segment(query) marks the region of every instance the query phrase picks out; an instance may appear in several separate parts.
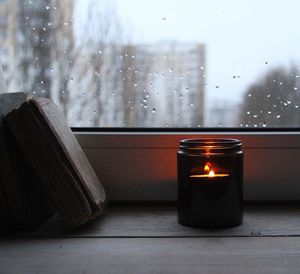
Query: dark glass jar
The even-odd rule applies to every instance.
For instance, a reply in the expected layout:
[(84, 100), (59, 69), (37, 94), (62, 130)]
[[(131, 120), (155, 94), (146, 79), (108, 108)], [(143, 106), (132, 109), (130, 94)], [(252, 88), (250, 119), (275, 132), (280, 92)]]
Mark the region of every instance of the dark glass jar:
[(240, 140), (232, 139), (216, 139), (189, 139), (181, 141), (178, 153), (178, 222), (183, 225), (207, 228), (219, 228), (236, 226), (241, 224), (243, 219), (243, 154)]

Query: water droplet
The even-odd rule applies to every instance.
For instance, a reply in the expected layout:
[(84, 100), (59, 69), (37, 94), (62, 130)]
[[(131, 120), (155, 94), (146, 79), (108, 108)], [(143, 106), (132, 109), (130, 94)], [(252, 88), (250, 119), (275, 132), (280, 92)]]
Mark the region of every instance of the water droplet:
[(291, 100), (287, 100), (287, 104), (291, 104)]
[(178, 78), (181, 80), (183, 80), (183, 76), (182, 75)]
[(299, 75), (295, 75), (296, 78), (299, 78)]
[(256, 114), (252, 116), (254, 117), (252, 118), (258, 118), (258, 115)]
[(252, 94), (250, 93), (249, 92), (248, 97), (252, 97)]
[(162, 73), (161, 76), (164, 77), (165, 77), (165, 73)]
[(189, 90), (191, 89), (187, 88), (185, 89), (187, 93), (191, 91)]
[(267, 60), (265, 63), (266, 64), (268, 64)]
[(250, 115), (251, 113), (251, 111), (247, 111), (247, 115)]
[(164, 21), (168, 18), (165, 17), (163, 17), (162, 20)]
[(135, 55), (132, 55), (131, 58), (134, 59), (135, 59)]
[(137, 87), (139, 85), (136, 83), (132, 86)]
[(267, 126), (266, 122), (263, 122), (262, 125), (264, 128), (267, 127)]
[(153, 114), (157, 113), (156, 112), (156, 108), (153, 108), (152, 111)]
[(180, 95), (179, 98), (181, 101), (183, 99), (183, 95)]
[(238, 78), (234, 75), (233, 78), (234, 79)]
[(49, 21), (47, 25), (50, 27), (52, 26), (52, 23), (50, 22)]
[(202, 66), (199, 67), (201, 68), (199, 69), (204, 70), (204, 67)]
[(277, 114), (276, 117), (278, 120), (281, 116), (281, 114)]
[(50, 8), (50, 6), (46, 6), (46, 10), (49, 10)]
[(266, 113), (270, 114), (273, 112), (269, 111)]
[(299, 105), (295, 105), (295, 108), (298, 109), (299, 107)]
[(48, 30), (44, 27), (42, 28), (44, 32), (45, 31)]
[(271, 94), (269, 94), (268, 93), (267, 98), (270, 98), (271, 96)]
[(283, 85), (283, 83), (281, 82), (278, 83), (281, 85)]
[(296, 87), (294, 87), (294, 90), (298, 90), (298, 88)]
[(169, 68), (169, 72), (172, 73), (174, 72), (173, 68)]
[(220, 89), (219, 88), (218, 84), (217, 86), (215, 86), (216, 89)]

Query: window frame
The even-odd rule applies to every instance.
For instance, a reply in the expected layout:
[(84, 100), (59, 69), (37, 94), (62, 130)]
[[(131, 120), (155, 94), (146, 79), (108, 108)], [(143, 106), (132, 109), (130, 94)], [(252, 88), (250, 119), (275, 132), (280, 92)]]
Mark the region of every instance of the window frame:
[(300, 129), (282, 128), (253, 129), (215, 128), (192, 129), (188, 128), (181, 129), (133, 128), (73, 128), (74, 133), (107, 191), (110, 200), (117, 201), (176, 201), (177, 183), (176, 154), (180, 139), (205, 137), (209, 138), (237, 138), (242, 140), (244, 155), (244, 197), (245, 201), (260, 200), (268, 201), (287, 200), (300, 200), (300, 168), (296, 169), (300, 163)]

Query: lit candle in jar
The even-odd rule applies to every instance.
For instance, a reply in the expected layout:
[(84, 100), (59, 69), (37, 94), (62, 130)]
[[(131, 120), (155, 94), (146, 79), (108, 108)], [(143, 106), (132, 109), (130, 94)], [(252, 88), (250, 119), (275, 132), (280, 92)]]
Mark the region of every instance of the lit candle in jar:
[(180, 148), (178, 154), (178, 220), (180, 224), (198, 227), (229, 227), (238, 225), (242, 223), (243, 212), (242, 208), (243, 196), (243, 155), (241, 149), (241, 141), (232, 139), (189, 139), (180, 142)]

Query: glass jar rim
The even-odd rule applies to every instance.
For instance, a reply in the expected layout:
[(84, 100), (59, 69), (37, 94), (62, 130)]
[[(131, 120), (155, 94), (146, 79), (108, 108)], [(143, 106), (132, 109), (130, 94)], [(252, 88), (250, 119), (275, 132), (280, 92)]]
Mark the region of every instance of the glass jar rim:
[(197, 138), (193, 139), (185, 139), (180, 141), (180, 149), (184, 152), (202, 154), (208, 154), (229, 153), (241, 153), (241, 149), (242, 143), (241, 141), (237, 139), (215, 138)]

